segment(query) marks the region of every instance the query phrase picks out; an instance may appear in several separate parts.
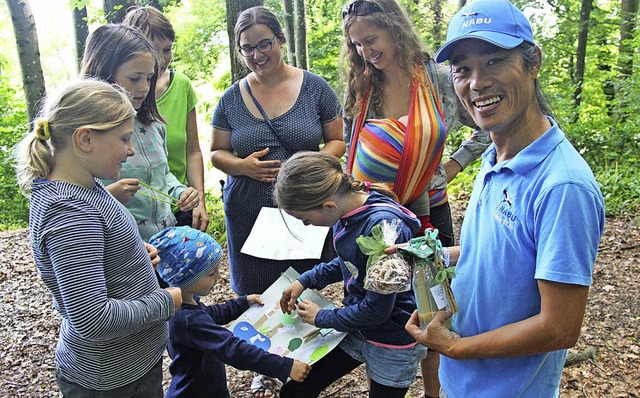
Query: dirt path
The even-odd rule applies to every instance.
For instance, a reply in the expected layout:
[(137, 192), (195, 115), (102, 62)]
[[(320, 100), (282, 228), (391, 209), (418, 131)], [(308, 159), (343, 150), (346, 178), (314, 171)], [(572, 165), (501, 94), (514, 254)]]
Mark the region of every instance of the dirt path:
[[(599, 350), (596, 358), (565, 368), (561, 385), (561, 397), (640, 397), (640, 227), (637, 219), (618, 218), (608, 220), (595, 269), (594, 278), (581, 337), (577, 345), (572, 351), (579, 352), (590, 346)], [(60, 320), (51, 303), (49, 295), (41, 282), (31, 259), (26, 230), (0, 232), (0, 316), (3, 321), (0, 327), (0, 397), (58, 397), (54, 373), (54, 351)], [(367, 388), (363, 369), (358, 369), (329, 388), (321, 397), (367, 397)], [(228, 368), (228, 384), (233, 398), (251, 398), (248, 388), (252, 373)], [(233, 296), (228, 283), (221, 283), (207, 301), (211, 302), (220, 301)], [(417, 378), (409, 392), (409, 397), (421, 397), (421, 380)], [(337, 301), (341, 293), (339, 286), (333, 286), (326, 293)], [(228, 276), (226, 262), (220, 267), (224, 277)], [(454, 210), (459, 225), (462, 212)]]

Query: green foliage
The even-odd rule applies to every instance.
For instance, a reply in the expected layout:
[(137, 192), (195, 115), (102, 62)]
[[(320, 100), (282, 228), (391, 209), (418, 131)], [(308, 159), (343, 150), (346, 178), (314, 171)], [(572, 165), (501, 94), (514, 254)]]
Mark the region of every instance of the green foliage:
[(623, 161), (612, 163), (605, 163), (592, 166), (605, 200), (606, 212), (608, 216), (629, 215), (640, 214), (640, 181), (638, 178), (638, 170), (640, 163), (636, 157), (635, 161)]
[(173, 65), (178, 69), (193, 79), (199, 79), (206, 80), (228, 50), (228, 40), (226, 32), (225, 5), (224, 1), (190, 0), (188, 6), (182, 4), (166, 7), (165, 13), (172, 23), (177, 36), (174, 48), (174, 58)]
[(12, 151), (13, 147), (23, 136), (27, 128), (26, 104), (23, 97), (14, 90), (6, 77), (0, 74), (0, 207), (2, 211), (0, 215), (0, 230), (25, 227), (28, 222), (28, 200), (22, 196), (16, 181)]
[(465, 203), (465, 208), (468, 201), (477, 175), (480, 168), (481, 161), (478, 159), (469, 165), (450, 182), (447, 189), (450, 197), (455, 198), (456, 201)]
[(340, 8), (342, 2), (337, 0), (307, 0), (307, 30), (309, 69), (313, 72), (323, 77), (334, 89), (338, 88), (339, 80), (339, 71), (337, 67), (342, 40)]
[(206, 232), (215, 239), (223, 247), (226, 243), (226, 235), (224, 215), (224, 205), (220, 197), (218, 191), (208, 190), (205, 194), (205, 199), (209, 213), (210, 221)]

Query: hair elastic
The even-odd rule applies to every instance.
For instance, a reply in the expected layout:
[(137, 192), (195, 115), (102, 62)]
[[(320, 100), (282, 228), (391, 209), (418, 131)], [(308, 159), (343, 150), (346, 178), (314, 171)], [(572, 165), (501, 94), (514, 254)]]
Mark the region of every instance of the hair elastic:
[(35, 131), (37, 138), (43, 141), (47, 141), (50, 137), (50, 133), (48, 121), (45, 119), (39, 119), (36, 123), (36, 127)]
[(365, 188), (365, 192), (370, 192), (371, 186), (371, 182), (367, 181), (364, 182)]

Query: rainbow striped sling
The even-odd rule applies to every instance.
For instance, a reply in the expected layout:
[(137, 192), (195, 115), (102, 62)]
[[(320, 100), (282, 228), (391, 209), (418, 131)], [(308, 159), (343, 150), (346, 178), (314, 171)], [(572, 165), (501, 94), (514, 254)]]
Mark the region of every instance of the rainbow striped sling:
[(367, 89), (359, 113), (354, 121), (351, 134), (351, 145), (347, 165), (347, 171), (360, 181), (381, 182), (387, 184), (398, 196), (400, 204), (406, 205), (414, 201), (424, 193), (431, 181), (442, 156), (447, 133), (443, 119), (437, 81), (437, 76), (434, 65), (427, 64), (427, 71), (422, 67), (418, 67), (413, 78), (411, 103), (406, 125), (397, 119), (365, 119), (367, 114), (371, 97), (371, 86)]

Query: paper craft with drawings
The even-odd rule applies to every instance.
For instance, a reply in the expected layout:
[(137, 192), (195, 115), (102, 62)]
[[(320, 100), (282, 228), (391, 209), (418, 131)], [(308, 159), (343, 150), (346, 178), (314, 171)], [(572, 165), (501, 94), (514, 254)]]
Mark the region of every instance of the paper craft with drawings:
[(320, 259), (329, 227), (323, 227), (310, 225), (305, 226), (303, 222), (276, 208), (263, 207), (260, 212), (245, 243), (241, 249), (241, 253), (261, 258), (279, 260), (314, 259)]
[[(346, 334), (332, 329), (319, 329), (313, 326), (302, 322), (294, 310), (290, 315), (282, 312), (279, 303), (283, 290), (300, 275), (292, 268), (290, 268), (264, 292), (261, 297), (265, 304), (261, 306), (256, 304), (252, 306), (228, 327), (236, 336), (250, 343), (275, 354), (296, 359), (309, 364), (313, 364), (337, 346)], [(298, 300), (311, 300), (324, 309), (336, 308), (331, 302), (317, 292), (307, 288)]]

